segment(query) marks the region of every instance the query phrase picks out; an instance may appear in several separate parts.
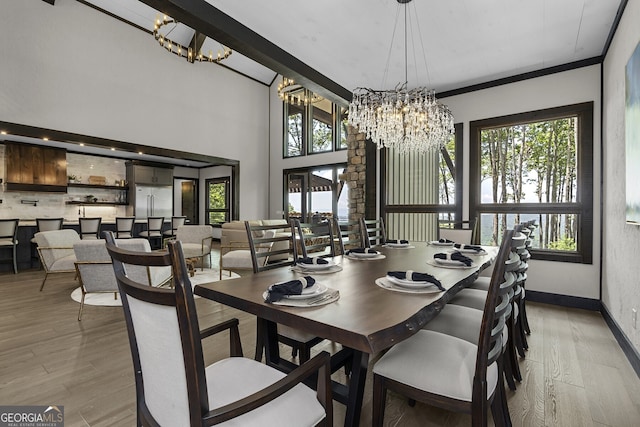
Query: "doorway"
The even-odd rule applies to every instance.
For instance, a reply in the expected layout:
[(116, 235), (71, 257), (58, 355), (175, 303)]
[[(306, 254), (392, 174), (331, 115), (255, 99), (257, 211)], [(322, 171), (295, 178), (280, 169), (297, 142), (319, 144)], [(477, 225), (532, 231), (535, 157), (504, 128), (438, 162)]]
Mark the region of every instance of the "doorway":
[(198, 180), (189, 178), (174, 178), (174, 216), (185, 216), (186, 218), (185, 224), (198, 224), (197, 214), (198, 212)]

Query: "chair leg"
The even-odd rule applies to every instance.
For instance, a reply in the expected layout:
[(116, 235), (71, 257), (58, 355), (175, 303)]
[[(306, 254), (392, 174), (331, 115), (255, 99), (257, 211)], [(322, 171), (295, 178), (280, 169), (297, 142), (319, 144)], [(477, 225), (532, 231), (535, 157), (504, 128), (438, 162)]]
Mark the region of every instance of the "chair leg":
[(49, 274), (48, 272), (45, 272), (45, 278), (44, 278), (40, 288), (40, 291), (42, 291)]
[(301, 344), (299, 348), (299, 361), (300, 365), (301, 365), (309, 360), (310, 360), (311, 357), (310, 352), (311, 354), (311, 349), (308, 345), (302, 344)]
[(14, 274), (17, 274), (18, 270), (17, 269), (17, 260), (16, 251), (17, 245), (13, 245), (13, 262)]
[(373, 383), (372, 423), (372, 427), (382, 427), (384, 418), (386, 399), (386, 395), (387, 391), (384, 385), (384, 379), (378, 375), (374, 374)]
[(526, 334), (528, 335), (532, 334), (530, 329), (526, 312), (526, 308), (525, 299), (521, 299), (521, 304), (520, 313), (519, 313), (523, 328)]
[(82, 290), (82, 293), (80, 305), (78, 316), (78, 321), (82, 321), (81, 320), (84, 304), (85, 299), (86, 291), (85, 293), (83, 288)]

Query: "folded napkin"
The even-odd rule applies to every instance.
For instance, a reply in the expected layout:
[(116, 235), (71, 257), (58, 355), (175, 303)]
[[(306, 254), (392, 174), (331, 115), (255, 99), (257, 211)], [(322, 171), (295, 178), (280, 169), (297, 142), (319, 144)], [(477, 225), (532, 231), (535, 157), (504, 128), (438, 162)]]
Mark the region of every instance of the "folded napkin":
[(357, 249), (352, 249), (347, 251), (347, 255), (352, 254), (350, 253), (362, 254), (366, 253), (373, 254), (378, 254), (379, 252), (374, 249), (370, 248), (355, 248)]
[(387, 272), (387, 275), (402, 280), (409, 280), (417, 282), (428, 282), (432, 283), (441, 290), (443, 291), (447, 290), (441, 285), (441, 282), (431, 275), (427, 273), (420, 273), (409, 270), (405, 272), (403, 271), (393, 271)]
[(398, 244), (409, 244), (409, 241), (407, 240), (386, 240), (385, 243)]
[(461, 250), (474, 251), (479, 253), (484, 251), (481, 246), (474, 245), (460, 244), (456, 243), (452, 246), (457, 249)]
[(304, 258), (298, 258), (296, 262), (298, 263), (296, 264), (319, 265), (325, 265), (330, 263), (326, 260), (327, 259), (316, 257), (306, 257)]
[(441, 238), (437, 241), (440, 243), (454, 243), (454, 241), (448, 239), (442, 238)]
[(279, 301), (288, 295), (301, 295), (303, 289), (315, 285), (315, 279), (310, 276), (305, 276), (298, 279), (274, 284), (269, 287), (266, 302), (271, 303)]
[(434, 258), (445, 260), (457, 261), (467, 266), (472, 266), (472, 260), (458, 251), (451, 253), (438, 253), (434, 254)]

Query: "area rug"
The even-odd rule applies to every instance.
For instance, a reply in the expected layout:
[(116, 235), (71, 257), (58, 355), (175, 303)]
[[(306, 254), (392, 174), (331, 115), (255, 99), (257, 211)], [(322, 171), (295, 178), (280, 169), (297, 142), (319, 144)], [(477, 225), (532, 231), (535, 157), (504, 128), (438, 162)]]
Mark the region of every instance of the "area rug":
[[(85, 305), (106, 306), (122, 306), (119, 294), (115, 299), (114, 297), (114, 293), (88, 293), (85, 297)], [(195, 275), (189, 278), (193, 286), (200, 284), (214, 282), (219, 280), (219, 271), (216, 269), (204, 269), (203, 271), (197, 268)], [(80, 286), (71, 293), (71, 298), (80, 304), (82, 293)], [(240, 277), (238, 274), (232, 272), (230, 277), (228, 272), (223, 272), (223, 280)]]

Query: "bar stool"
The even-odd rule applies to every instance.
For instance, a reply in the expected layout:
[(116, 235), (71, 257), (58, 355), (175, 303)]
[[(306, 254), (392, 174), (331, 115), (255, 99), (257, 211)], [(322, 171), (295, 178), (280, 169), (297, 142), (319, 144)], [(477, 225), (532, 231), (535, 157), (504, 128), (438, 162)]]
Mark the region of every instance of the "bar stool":
[(135, 220), (135, 217), (116, 217), (116, 238), (120, 239), (129, 238), (133, 238), (132, 232)]
[(13, 264), (14, 274), (17, 274), (17, 260), (16, 251), (18, 243), (17, 236), (18, 227), (19, 219), (0, 219), (0, 249), (5, 249), (12, 248), (12, 260)]
[[(44, 231), (48, 231), (61, 230), (63, 224), (64, 218), (36, 218), (36, 233)], [(37, 244), (36, 239), (32, 237), (30, 241), (32, 250), (32, 266), (34, 259), (39, 259), (37, 252)]]
[(102, 218), (100, 217), (91, 218), (81, 217), (79, 220), (79, 225), (80, 235), (81, 239), (85, 240), (92, 239), (100, 239), (100, 235), (101, 223)]
[(159, 242), (155, 247), (156, 248), (161, 247), (163, 234), (162, 229), (164, 225), (164, 217), (147, 217), (147, 230), (140, 232), (138, 236), (149, 240), (150, 247), (155, 248), (151, 241), (155, 240)]
[(175, 237), (178, 227), (184, 225), (186, 221), (186, 216), (172, 216), (171, 221), (171, 225), (170, 229), (166, 230), (162, 233), (165, 238), (170, 238)]

